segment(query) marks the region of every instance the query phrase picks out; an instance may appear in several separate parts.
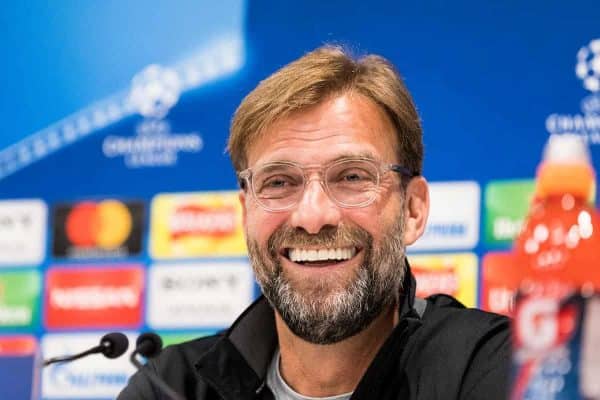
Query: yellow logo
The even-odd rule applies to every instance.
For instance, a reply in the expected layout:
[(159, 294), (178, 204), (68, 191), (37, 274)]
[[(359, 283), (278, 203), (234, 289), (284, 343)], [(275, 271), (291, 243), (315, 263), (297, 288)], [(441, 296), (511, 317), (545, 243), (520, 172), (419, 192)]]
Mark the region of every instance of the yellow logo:
[(413, 255), (408, 257), (411, 267), (417, 283), (416, 295), (420, 297), (426, 297), (433, 294), (442, 293), (450, 295), (456, 298), (467, 307), (475, 307), (477, 298), (477, 258), (475, 254), (469, 253), (459, 253), (455, 254)]
[(184, 258), (230, 256), (241, 256), (246, 255), (246, 247), (243, 234), (242, 219), (242, 211), (237, 191), (226, 191), (222, 192), (204, 192), (173, 194), (160, 194), (154, 198), (151, 211), (151, 223), (150, 250), (153, 258)]

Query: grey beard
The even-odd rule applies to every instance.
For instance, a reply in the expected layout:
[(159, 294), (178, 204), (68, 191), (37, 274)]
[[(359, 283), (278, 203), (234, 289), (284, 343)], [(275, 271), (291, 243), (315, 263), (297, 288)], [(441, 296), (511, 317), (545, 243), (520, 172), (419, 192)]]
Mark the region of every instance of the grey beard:
[[(247, 239), (250, 259), (258, 281), (266, 298), (275, 309), (292, 332), (299, 337), (313, 344), (332, 344), (353, 336), (366, 328), (385, 309), (397, 302), (405, 272), (405, 252), (402, 238), (404, 229), (402, 217), (384, 235), (380, 246), (374, 249), (372, 236), (362, 228), (355, 226), (326, 227), (315, 235), (309, 235), (305, 231), (284, 226), (275, 231), (268, 241), (268, 251), (262, 251), (254, 240)], [(276, 252), (283, 247), (301, 247), (305, 245), (319, 245), (330, 248), (347, 246), (353, 244), (363, 248), (364, 260), (346, 287), (339, 290), (331, 291), (331, 282), (319, 281), (307, 291), (299, 291), (286, 276)]]

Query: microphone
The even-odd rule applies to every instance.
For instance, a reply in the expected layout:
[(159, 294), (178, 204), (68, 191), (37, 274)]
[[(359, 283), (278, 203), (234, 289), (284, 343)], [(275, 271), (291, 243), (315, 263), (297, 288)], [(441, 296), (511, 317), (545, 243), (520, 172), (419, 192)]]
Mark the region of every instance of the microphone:
[(129, 343), (128, 338), (123, 333), (117, 332), (113, 332), (105, 335), (101, 338), (99, 345), (77, 354), (68, 356), (54, 357), (43, 361), (43, 367), (60, 362), (69, 362), (92, 354), (101, 353), (106, 357), (111, 359), (116, 358), (124, 354), (128, 347)]
[(133, 352), (143, 356), (147, 358), (152, 358), (156, 356), (161, 352), (163, 344), (160, 336), (154, 333), (148, 332), (142, 334), (137, 338), (136, 343), (136, 348)]
[(131, 363), (164, 393), (173, 400), (186, 400), (173, 389), (160, 377), (148, 368), (143, 368), (144, 366), (137, 358), (138, 354), (146, 358), (152, 358), (158, 355), (162, 349), (162, 339), (155, 333), (148, 332), (142, 334), (137, 338), (135, 350), (131, 353), (130, 358)]

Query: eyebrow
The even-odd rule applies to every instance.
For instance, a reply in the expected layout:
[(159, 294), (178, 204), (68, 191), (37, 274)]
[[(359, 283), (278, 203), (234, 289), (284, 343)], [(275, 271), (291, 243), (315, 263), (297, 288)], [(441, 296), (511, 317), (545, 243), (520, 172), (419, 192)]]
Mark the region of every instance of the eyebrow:
[[(325, 161), (323, 164), (328, 164), (347, 159), (352, 159), (377, 160), (378, 158), (372, 152), (368, 151), (361, 151), (359, 152), (347, 152), (340, 154), (333, 158)], [(267, 163), (280, 162), (292, 162), (288, 159), (280, 159), (278, 160), (272, 160)]]
[(376, 160), (378, 159), (374, 154), (369, 151), (360, 151), (362, 152), (344, 153), (339, 155), (333, 159), (332, 159), (327, 162), (334, 162), (339, 161), (345, 159), (359, 159)]

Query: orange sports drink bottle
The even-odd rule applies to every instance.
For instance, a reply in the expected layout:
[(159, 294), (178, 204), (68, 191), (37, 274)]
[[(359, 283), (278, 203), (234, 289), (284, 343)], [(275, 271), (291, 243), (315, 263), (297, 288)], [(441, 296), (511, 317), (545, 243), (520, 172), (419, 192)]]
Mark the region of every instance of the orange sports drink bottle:
[(543, 159), (537, 170), (535, 193), (528, 215), (514, 246), (515, 260), (522, 273), (522, 281), (516, 298), (513, 327), (512, 400), (537, 399), (600, 399), (600, 296), (600, 217), (592, 204), (595, 196), (595, 175), (586, 143), (579, 135), (551, 135), (544, 151)]
[(553, 290), (560, 292), (567, 291), (571, 288), (592, 290), (600, 288), (600, 216), (592, 204), (595, 197), (595, 174), (586, 143), (580, 136), (569, 134), (551, 135), (545, 149), (543, 159), (537, 170), (534, 199), (523, 227), (514, 244), (515, 255), (522, 270), (525, 284), (534, 284), (544, 282), (553, 286)]

